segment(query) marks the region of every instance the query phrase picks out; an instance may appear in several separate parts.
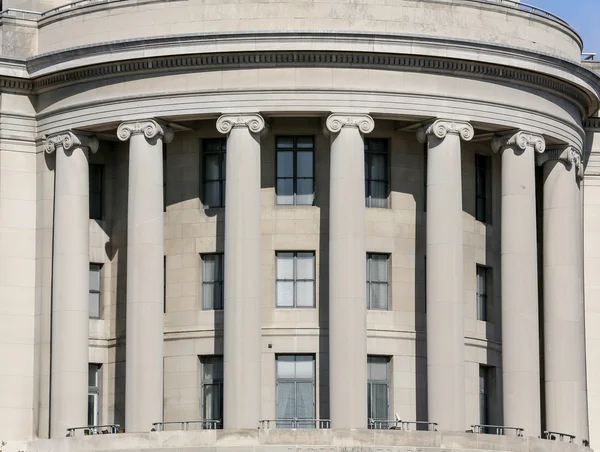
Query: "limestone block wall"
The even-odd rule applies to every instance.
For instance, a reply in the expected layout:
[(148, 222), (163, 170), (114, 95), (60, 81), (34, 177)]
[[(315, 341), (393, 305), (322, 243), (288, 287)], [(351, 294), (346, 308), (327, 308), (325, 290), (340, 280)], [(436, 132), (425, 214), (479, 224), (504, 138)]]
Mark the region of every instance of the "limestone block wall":
[[(439, 1), (405, 0), (383, 4), (377, 0), (343, 1), (296, 1), (292, 2), (244, 0), (224, 3), (217, 0), (183, 0), (167, 2), (123, 0), (99, 5), (88, 5), (84, 8), (68, 8), (62, 11), (50, 11), (42, 15), (39, 25), (39, 52), (43, 53), (71, 47), (74, 43), (82, 45), (127, 39), (193, 33), (318, 30), (371, 32), (376, 33), (400, 33), (457, 38), (525, 48), (549, 53), (577, 61), (580, 56), (582, 44), (576, 33), (564, 24), (508, 6), (467, 0)], [(130, 21), (133, 13), (136, 18), (135, 22)]]

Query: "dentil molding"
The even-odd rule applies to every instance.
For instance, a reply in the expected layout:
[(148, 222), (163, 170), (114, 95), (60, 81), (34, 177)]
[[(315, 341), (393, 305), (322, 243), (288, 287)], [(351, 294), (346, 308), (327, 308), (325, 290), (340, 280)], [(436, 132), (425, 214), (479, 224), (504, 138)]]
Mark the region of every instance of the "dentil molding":
[(374, 129), (374, 121), (370, 115), (353, 114), (333, 113), (327, 119), (325, 124), (328, 132), (337, 133), (346, 127), (353, 128), (358, 128), (361, 133), (366, 134), (371, 133)]
[(220, 133), (227, 134), (234, 128), (248, 128), (251, 133), (259, 133), (266, 129), (267, 125), (263, 117), (258, 114), (226, 114), (219, 117), (216, 123), (216, 128)]
[(456, 121), (444, 119), (439, 119), (420, 128), (417, 132), (417, 137), (420, 142), (423, 143), (427, 142), (428, 137), (432, 135), (440, 139), (444, 139), (449, 134), (458, 134), (462, 140), (469, 141), (474, 137), (474, 129), (470, 123), (463, 121)]
[(120, 141), (128, 141), (132, 135), (139, 134), (144, 134), (147, 139), (152, 139), (158, 136), (163, 136), (163, 143), (169, 143), (174, 139), (174, 134), (171, 128), (157, 122), (157, 121), (150, 119), (145, 120), (130, 121), (120, 124), (117, 130), (117, 135)]
[(99, 142), (96, 136), (89, 135), (70, 131), (65, 131), (49, 135), (44, 140), (44, 148), (45, 152), (50, 154), (55, 152), (56, 148), (61, 147), (66, 151), (67, 151), (74, 147), (87, 147), (93, 153), (97, 152), (99, 146)]
[(538, 134), (522, 131), (519, 131), (502, 135), (496, 135), (492, 140), (492, 148), (494, 152), (498, 152), (510, 147), (516, 147), (519, 149), (524, 150), (528, 147), (533, 147), (536, 152), (542, 153), (546, 150), (546, 145), (544, 137)]

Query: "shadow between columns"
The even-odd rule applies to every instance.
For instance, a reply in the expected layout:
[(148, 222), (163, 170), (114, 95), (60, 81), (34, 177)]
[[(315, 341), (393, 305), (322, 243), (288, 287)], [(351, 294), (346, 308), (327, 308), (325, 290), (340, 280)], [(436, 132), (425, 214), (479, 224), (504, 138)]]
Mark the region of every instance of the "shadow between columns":
[(320, 206), (320, 238), (319, 261), (319, 284), (318, 288), (319, 300), (318, 311), (319, 333), (319, 344), (318, 363), (319, 373), (318, 377), (319, 385), (318, 389), (319, 393), (319, 398), (318, 417), (321, 419), (330, 419), (329, 400), (329, 390), (330, 386), (329, 377), (329, 270), (329, 220), (328, 218), (329, 210), (328, 206)]

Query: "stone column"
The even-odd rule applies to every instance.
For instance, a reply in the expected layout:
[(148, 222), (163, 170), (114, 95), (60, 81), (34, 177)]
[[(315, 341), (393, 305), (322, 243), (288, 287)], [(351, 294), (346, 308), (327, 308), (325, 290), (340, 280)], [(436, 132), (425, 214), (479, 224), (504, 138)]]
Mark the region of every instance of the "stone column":
[(583, 295), (582, 254), (582, 222), (580, 206), (581, 201), (579, 185), (583, 169), (580, 152), (571, 147), (545, 151), (539, 159), (544, 171), (543, 214), (543, 292), (546, 417), (546, 430), (576, 435), (578, 442), (589, 439), (586, 382), (585, 319)]
[(261, 307), (262, 303), (261, 280), (261, 223), (260, 132), (265, 129), (265, 120), (258, 113), (237, 115), (224, 115), (219, 118), (216, 125), (219, 132), (228, 134), (226, 163), (227, 183), (225, 205), (225, 245), (224, 268), (225, 279), (224, 296), (224, 427), (228, 429), (258, 429), (261, 413)]
[(117, 135), (120, 140), (129, 142), (128, 210), (127, 231), (127, 309), (126, 332), (126, 405), (125, 428), (127, 432), (148, 432), (152, 427), (152, 422), (161, 422), (163, 414), (163, 334), (164, 330), (163, 297), (164, 222), (163, 215), (163, 142), (169, 143), (173, 137), (172, 130), (153, 120), (141, 120), (122, 123), (118, 128)]
[(428, 144), (427, 173), (427, 230), (426, 235), (427, 349), (428, 401), (428, 419), (438, 423), (440, 430), (464, 432), (466, 427), (465, 412), (465, 351), (464, 338), (463, 235), (462, 187), (461, 172), (461, 140), (470, 141), (474, 134), (473, 126), (466, 122), (440, 119), (418, 130), (418, 140)]
[(51, 381), (51, 438), (66, 437), (66, 428), (87, 426), (88, 362), (89, 312), (89, 176), (88, 151), (97, 152), (98, 140), (94, 137), (67, 132), (52, 135), (46, 139), (45, 150), (49, 153), (56, 152), (54, 210), (53, 269), (52, 294)]
[(374, 121), (369, 115), (333, 114), (327, 118), (326, 127), (331, 134), (329, 225), (329, 336), (330, 414), (332, 428), (367, 428), (367, 392), (366, 305), (366, 276), (364, 148), (363, 134), (370, 133), (374, 128)]
[(506, 426), (524, 428), (526, 436), (537, 437), (541, 434), (539, 352), (538, 283), (536, 211), (535, 152), (542, 153), (546, 147), (543, 136), (520, 131), (516, 133), (493, 137), (492, 144), (493, 152), (502, 152), (501, 209), (501, 261), (502, 367), (504, 420)]

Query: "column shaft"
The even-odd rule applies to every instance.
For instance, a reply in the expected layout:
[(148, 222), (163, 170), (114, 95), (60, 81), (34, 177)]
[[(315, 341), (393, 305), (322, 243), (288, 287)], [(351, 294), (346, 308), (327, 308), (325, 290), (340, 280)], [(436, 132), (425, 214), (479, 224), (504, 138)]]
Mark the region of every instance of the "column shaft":
[(327, 121), (327, 127), (332, 132), (330, 170), (329, 237), (329, 333), (330, 415), (333, 428), (367, 428), (367, 398), (366, 277), (364, 150), (363, 132), (368, 133), (373, 129), (373, 120), (367, 116), (353, 116), (331, 115)]
[[(582, 228), (579, 187), (576, 175), (577, 169), (575, 164), (557, 160), (549, 160), (544, 165), (544, 232), (543, 236), (544, 246), (543, 262), (544, 288), (544, 340), (545, 362), (546, 427), (550, 431), (574, 434), (579, 442), (589, 438), (588, 429), (584, 319), (581, 236)], [(576, 152), (568, 148), (567, 153)]]
[[(65, 437), (67, 428), (87, 425), (89, 308), (89, 186), (88, 147), (82, 145), (78, 137), (70, 133), (51, 136), (46, 143), (47, 152), (56, 151), (54, 217), (52, 313), (51, 398), (51, 437)], [(94, 151), (97, 147), (97, 139), (94, 143)]]
[(225, 250), (224, 265), (225, 271), (224, 308), (224, 428), (258, 429), (261, 413), (261, 293), (261, 263), (260, 138), (259, 132), (264, 128), (264, 120), (258, 115), (241, 116), (222, 116), (217, 123), (218, 130), (228, 134), (226, 167), (227, 181), (225, 208)]
[(502, 345), (504, 425), (523, 428), (526, 436), (538, 437), (541, 433), (540, 400), (538, 290), (535, 166), (535, 151), (544, 148), (543, 138), (520, 133), (514, 136), (496, 138), (495, 150), (502, 149), (501, 228), (501, 241)]
[(163, 136), (166, 130), (152, 120), (143, 122), (122, 124), (117, 132), (120, 139), (129, 141), (128, 217), (127, 230), (127, 294), (126, 345), (126, 404), (125, 427), (127, 432), (148, 432), (152, 427), (152, 423), (161, 421), (163, 417), (163, 343), (164, 321), (163, 306), (164, 268), (163, 169)]
[(447, 121), (438, 121), (421, 133), (420, 140), (426, 135), (428, 144), (427, 175), (426, 289), (427, 293), (427, 365), (428, 387), (428, 419), (438, 423), (441, 430), (450, 431), (465, 431), (465, 357), (464, 346), (463, 227), (461, 161), (461, 138), (470, 139), (474, 133), (472, 127), (465, 123), (455, 123)]

